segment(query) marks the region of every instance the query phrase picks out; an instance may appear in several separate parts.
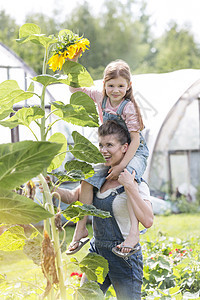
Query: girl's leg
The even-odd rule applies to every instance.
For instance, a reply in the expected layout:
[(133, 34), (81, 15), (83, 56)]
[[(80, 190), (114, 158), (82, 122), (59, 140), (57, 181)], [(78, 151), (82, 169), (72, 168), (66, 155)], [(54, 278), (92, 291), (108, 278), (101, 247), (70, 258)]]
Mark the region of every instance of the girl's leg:
[[(122, 246), (122, 249), (118, 244), (118, 246), (121, 250), (121, 252), (126, 253), (130, 252), (132, 250), (129, 248), (125, 248), (126, 247), (131, 247), (133, 248), (139, 241), (139, 229), (138, 222), (131, 204), (127, 196), (127, 206), (128, 208), (131, 225), (130, 231), (128, 235), (123, 244), (124, 248)], [(126, 168), (131, 174), (135, 171), (135, 180), (139, 183), (144, 172), (146, 168), (146, 160), (143, 156), (139, 156), (135, 155), (129, 163), (127, 167)]]
[(123, 243), (123, 246), (120, 247), (120, 244), (119, 247), (121, 248), (121, 252), (126, 253), (130, 252), (132, 250), (129, 248), (125, 248), (127, 247), (131, 247), (133, 248), (138, 244), (139, 240), (139, 230), (138, 221), (136, 217), (130, 202), (129, 202), (127, 198), (127, 203), (129, 214), (131, 225), (131, 227), (128, 235)]
[[(83, 219), (77, 222), (73, 237), (72, 241), (68, 248), (70, 251), (74, 250), (78, 247), (78, 243), (73, 243), (79, 240), (88, 236), (88, 231), (86, 227), (87, 220), (87, 216), (86, 215)], [(81, 185), (81, 189), (79, 201), (83, 203), (84, 204), (92, 204), (93, 200), (93, 186), (87, 182), (86, 181), (82, 181)]]

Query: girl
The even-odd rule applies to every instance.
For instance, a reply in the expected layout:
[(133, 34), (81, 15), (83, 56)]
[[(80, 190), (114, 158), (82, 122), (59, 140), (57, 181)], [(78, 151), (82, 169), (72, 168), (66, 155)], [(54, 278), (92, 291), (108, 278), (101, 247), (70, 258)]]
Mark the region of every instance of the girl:
[[(144, 128), (142, 119), (139, 108), (134, 98), (133, 94), (130, 69), (126, 62), (121, 60), (117, 60), (110, 63), (105, 69), (103, 79), (103, 92), (101, 92), (87, 88), (74, 88), (70, 87), (70, 92), (82, 91), (91, 97), (98, 106), (100, 120), (104, 122), (107, 120), (116, 120), (128, 133), (130, 141), (129, 147), (120, 163), (117, 165), (110, 167), (110, 153), (104, 156), (106, 161), (105, 166), (109, 167), (109, 170), (105, 168), (95, 174), (93, 177), (89, 178), (81, 183), (81, 188), (80, 201), (85, 204), (91, 204), (93, 200), (93, 186), (100, 188), (106, 180), (116, 180), (120, 174), (125, 168), (131, 173), (135, 170), (135, 179), (140, 185), (142, 176), (146, 168), (147, 160), (149, 152), (141, 132)], [(130, 255), (140, 249), (138, 247), (134, 247), (139, 241), (139, 230), (133, 225), (128, 235), (123, 243), (117, 246), (115, 254), (118, 255)], [(87, 217), (77, 223), (72, 242), (68, 249), (67, 254), (72, 254), (78, 251), (84, 243), (81, 239), (88, 236), (88, 232), (86, 227), (86, 223)], [(129, 203), (127, 201), (130, 215), (131, 224), (137, 224), (134, 220), (135, 216)], [(73, 61), (77, 61), (80, 54), (79, 52)]]

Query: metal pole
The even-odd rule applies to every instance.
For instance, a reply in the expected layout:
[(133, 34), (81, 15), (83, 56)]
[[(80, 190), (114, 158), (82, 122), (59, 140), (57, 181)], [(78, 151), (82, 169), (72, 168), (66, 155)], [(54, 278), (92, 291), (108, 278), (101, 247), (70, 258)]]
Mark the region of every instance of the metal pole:
[(200, 97), (199, 95), (197, 99), (198, 103), (198, 107), (199, 109), (198, 108), (199, 114), (199, 150), (200, 148)]

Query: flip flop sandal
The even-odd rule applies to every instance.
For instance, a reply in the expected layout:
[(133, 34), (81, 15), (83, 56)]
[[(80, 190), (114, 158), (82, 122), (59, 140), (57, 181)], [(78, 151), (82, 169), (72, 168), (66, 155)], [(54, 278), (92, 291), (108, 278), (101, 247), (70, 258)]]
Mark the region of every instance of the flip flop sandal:
[[(120, 257), (124, 258), (128, 257), (137, 252), (141, 250), (141, 246), (140, 245), (133, 247), (128, 246), (124, 246), (121, 244), (122, 245), (121, 248), (118, 248), (117, 246), (113, 248), (112, 247), (112, 252), (116, 255)], [(132, 249), (129, 252), (125, 253), (121, 252), (122, 247), (123, 248), (127, 248)]]
[(80, 250), (87, 242), (89, 242), (90, 239), (88, 238), (82, 238), (82, 239), (75, 241), (71, 244), (69, 245), (74, 246), (76, 244), (78, 244), (78, 247), (73, 250), (68, 250), (66, 251), (66, 255), (70, 255), (74, 254)]
[(147, 228), (145, 228), (139, 232), (141, 233), (139, 234), (145, 234), (147, 232)]

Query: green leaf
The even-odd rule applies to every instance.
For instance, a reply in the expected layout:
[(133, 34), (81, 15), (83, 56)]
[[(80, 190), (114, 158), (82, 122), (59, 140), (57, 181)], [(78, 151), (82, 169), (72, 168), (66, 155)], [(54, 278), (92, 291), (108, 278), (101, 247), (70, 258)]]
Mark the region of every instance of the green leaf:
[(31, 98), (34, 94), (33, 92), (28, 92), (30, 91), (24, 92), (26, 91), (21, 90), (18, 84), (15, 80), (6, 80), (0, 84), (0, 109), (2, 112), (2, 108), (4, 110), (12, 108), (12, 107), (14, 104), (27, 99)]
[[(21, 226), (13, 226), (11, 227), (10, 227), (0, 235), (0, 251), (11, 251), (22, 250), (25, 243), (26, 237), (24, 233), (24, 228)], [(0, 213), (1, 215), (1, 211)]]
[(52, 75), (45, 74), (43, 75), (39, 75), (35, 77), (32, 78), (32, 80), (33, 80), (40, 83), (44, 86), (47, 86), (53, 84), (63, 83), (68, 84), (67, 76), (58, 77), (57, 75), (52, 76)]
[(62, 133), (55, 133), (50, 137), (49, 142), (57, 143), (61, 143), (62, 145), (58, 153), (51, 162), (51, 163), (47, 170), (49, 172), (56, 169), (61, 166), (62, 163), (65, 158), (67, 149), (67, 141), (65, 137)]
[(35, 106), (33, 107), (24, 107), (16, 112), (16, 114), (10, 118), (4, 121), (0, 121), (0, 125), (7, 127), (8, 127), (11, 129), (19, 125), (23, 125), (29, 127), (30, 123), (33, 121), (43, 117), (45, 113), (44, 112), (40, 107)]
[(75, 223), (79, 221), (83, 217), (88, 215), (95, 216), (102, 218), (106, 218), (111, 217), (110, 213), (109, 212), (98, 209), (94, 206), (93, 205), (83, 204), (81, 202), (77, 201), (72, 203), (62, 212), (64, 216), (67, 220), (71, 220), (73, 217), (73, 222)]
[(42, 240), (40, 236), (38, 234), (37, 237), (32, 238), (34, 239), (28, 238), (30, 239), (25, 240), (25, 244), (23, 248), (23, 252), (27, 255), (28, 258), (32, 259), (35, 264), (40, 266), (41, 262), (41, 248)]
[(74, 146), (73, 148), (70, 144), (69, 147), (69, 149), (72, 154), (78, 159), (91, 163), (96, 163), (94, 164), (100, 163), (104, 163), (105, 161), (104, 157), (102, 155), (96, 146), (94, 146), (91, 142), (76, 131), (73, 131), (72, 135), (74, 142)]
[(165, 269), (169, 271), (171, 270), (170, 263), (162, 257), (160, 255), (158, 258), (158, 263), (160, 268)]
[(19, 39), (16, 40), (17, 42), (22, 44), (26, 42), (30, 41), (34, 43), (43, 45), (46, 49), (50, 44), (55, 43), (59, 40), (58, 39), (51, 36), (49, 37), (47, 37), (43, 34), (41, 34), (41, 30), (39, 26), (35, 24), (29, 23), (28, 23), (21, 26), (19, 32)]
[(63, 172), (49, 173), (49, 174), (54, 176), (57, 177), (60, 183), (68, 181), (73, 182), (75, 182), (80, 181), (85, 179), (85, 177), (82, 171), (78, 170), (72, 170), (70, 171), (65, 174), (61, 173)]
[(35, 83), (31, 82), (27, 90), (27, 91), (32, 92), (34, 92), (34, 84)]
[(0, 120), (2, 120), (9, 116), (12, 112), (13, 112), (15, 111), (11, 108), (7, 109), (8, 108), (1, 107), (0, 112)]
[(76, 62), (70, 61), (66, 61), (63, 66), (63, 72), (68, 76), (69, 84), (70, 86), (75, 87), (89, 87), (93, 85), (94, 84), (92, 79), (90, 75), (87, 71), (83, 66)]
[(5, 96), (6, 96), (13, 91), (17, 89), (19, 89), (19, 85), (18, 85), (17, 81), (13, 80), (7, 80), (0, 83), (0, 104), (2, 100)]
[(108, 265), (108, 261), (103, 257), (95, 253), (90, 253), (85, 257), (84, 257), (82, 261), (79, 264), (79, 266), (82, 272), (86, 273), (88, 280), (91, 280), (96, 281), (100, 283), (103, 283), (105, 278), (107, 274), (109, 269)]
[(99, 286), (96, 282), (85, 282), (81, 287), (77, 289), (77, 299), (92, 300), (102, 300), (104, 299), (104, 295)]
[(70, 81), (68, 76), (66, 75), (62, 75), (56, 74), (52, 75), (46, 74), (42, 74), (44, 75), (39, 75), (32, 78), (32, 80), (36, 81), (36, 82), (40, 83), (45, 86), (47, 86), (53, 84), (57, 84), (61, 83), (63, 84), (70, 85)]
[(52, 216), (47, 210), (30, 199), (24, 196), (22, 196), (16, 193), (4, 189), (0, 189), (0, 218), (1, 222), (3, 222), (7, 224), (23, 224), (36, 223)]
[(26, 37), (30, 35), (36, 34), (40, 34), (41, 32), (41, 30), (39, 26), (35, 24), (31, 23), (27, 23), (23, 25), (22, 25), (19, 30), (19, 37), (20, 39), (24, 37)]
[(173, 295), (180, 291), (180, 287), (178, 286), (176, 286), (169, 289), (169, 294), (172, 295)]
[(58, 179), (60, 183), (67, 181), (76, 182), (90, 177), (94, 175), (94, 171), (92, 166), (91, 165), (84, 162), (73, 160), (71, 161), (66, 163), (65, 166), (67, 173), (59, 172), (55, 172), (53, 173), (49, 172), (49, 174), (54, 175)]
[(92, 166), (89, 164), (88, 163), (75, 160), (73, 160), (71, 161), (66, 163), (65, 165), (65, 169), (67, 172), (67, 174), (65, 175), (71, 176), (73, 177), (71, 173), (70, 172), (80, 171), (84, 178), (81, 179), (85, 179), (88, 178), (94, 175), (94, 171)]
[(12, 189), (22, 184), (41, 173), (43, 169), (48, 167), (54, 157), (58, 152), (62, 145), (54, 143), (46, 142), (22, 141), (22, 142), (3, 144), (0, 145), (0, 188)]
[(54, 114), (58, 116), (65, 121), (68, 122), (72, 123), (72, 124), (85, 127), (85, 126), (92, 127), (97, 127), (99, 126), (97, 118), (93, 117), (93, 115), (89, 114), (86, 110), (82, 105), (75, 105), (69, 104), (65, 105), (64, 103), (59, 101), (60, 102), (54, 102), (52, 106), (52, 110), (57, 109), (59, 110), (54, 112)]
[(86, 111), (94, 120), (94, 122), (98, 124), (98, 114), (95, 103), (94, 102), (88, 95), (83, 92), (79, 91), (74, 93), (73, 93), (70, 99), (70, 104), (75, 105), (80, 105), (84, 107)]

